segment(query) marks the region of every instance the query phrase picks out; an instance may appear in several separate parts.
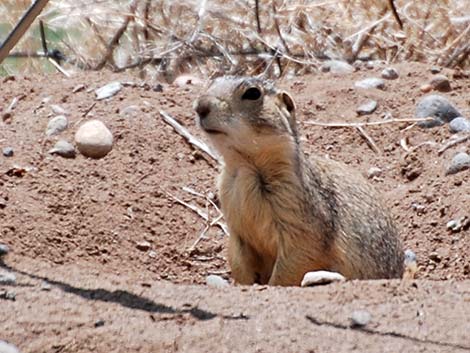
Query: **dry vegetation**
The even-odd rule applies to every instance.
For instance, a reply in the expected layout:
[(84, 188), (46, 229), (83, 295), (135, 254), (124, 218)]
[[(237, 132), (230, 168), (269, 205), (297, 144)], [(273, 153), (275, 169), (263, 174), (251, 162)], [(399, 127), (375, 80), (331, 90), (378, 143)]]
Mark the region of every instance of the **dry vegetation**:
[[(470, 12), (467, 0), (430, 0), (416, 1), (394, 0), (404, 27), (401, 31), (386, 0), (315, 0), (237, 0), (233, 1), (183, 0), (140, 0), (122, 1), (58, 0), (50, 2), (41, 16), (48, 29), (48, 40), (54, 42), (52, 46), (65, 54), (69, 63), (87, 69), (97, 69), (108, 67), (116, 71), (137, 67), (148, 73), (158, 73), (169, 81), (182, 72), (199, 70), (208, 76), (218, 72), (231, 73), (242, 72), (252, 74), (265, 73), (272, 76), (283, 74), (299, 74), (315, 69), (321, 61), (330, 58), (352, 62), (358, 59), (379, 59), (393, 62), (406, 60), (427, 62), (452, 67), (468, 67), (470, 47)], [(3, 32), (11, 27), (31, 1), (6, 0), (0, 4), (0, 11), (7, 15), (3, 20)], [(24, 52), (33, 48), (40, 50), (41, 44), (36, 30), (30, 30), (15, 51)], [(6, 63), (5, 70), (13, 70), (13, 65)]]

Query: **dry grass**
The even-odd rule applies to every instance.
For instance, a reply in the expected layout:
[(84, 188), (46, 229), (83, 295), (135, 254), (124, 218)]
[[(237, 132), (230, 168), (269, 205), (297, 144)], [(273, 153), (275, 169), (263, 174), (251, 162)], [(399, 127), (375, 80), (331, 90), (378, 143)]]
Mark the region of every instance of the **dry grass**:
[[(71, 63), (85, 69), (100, 69), (106, 66), (116, 71), (132, 68), (140, 69), (142, 73), (157, 74), (170, 82), (181, 73), (199, 71), (208, 76), (221, 73), (265, 74), (271, 76), (299, 74), (316, 69), (324, 59), (339, 59), (352, 62), (358, 59), (378, 59), (393, 62), (406, 60), (427, 62), (452, 67), (470, 67), (470, 12), (467, 0), (430, 0), (416, 1), (394, 0), (405, 29), (400, 30), (385, 0), (235, 0), (231, 1), (207, 0), (163, 0), (159, 1), (141, 0), (122, 1), (110, 0), (52, 0), (41, 17), (53, 33), (49, 37), (57, 37), (52, 45), (64, 52)], [(30, 1), (4, 0), (0, 6), (0, 12), (7, 13), (6, 23), (13, 24)], [(16, 50), (40, 49), (40, 41), (29, 33)]]

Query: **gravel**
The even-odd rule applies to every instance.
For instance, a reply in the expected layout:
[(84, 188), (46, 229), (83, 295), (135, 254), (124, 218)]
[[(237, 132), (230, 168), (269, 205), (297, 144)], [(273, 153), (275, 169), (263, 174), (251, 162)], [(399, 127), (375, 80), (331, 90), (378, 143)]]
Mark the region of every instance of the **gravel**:
[(373, 77), (371, 78), (367, 78), (360, 81), (356, 81), (354, 85), (356, 88), (365, 89), (376, 89), (385, 90), (385, 82), (384, 80), (380, 78)]

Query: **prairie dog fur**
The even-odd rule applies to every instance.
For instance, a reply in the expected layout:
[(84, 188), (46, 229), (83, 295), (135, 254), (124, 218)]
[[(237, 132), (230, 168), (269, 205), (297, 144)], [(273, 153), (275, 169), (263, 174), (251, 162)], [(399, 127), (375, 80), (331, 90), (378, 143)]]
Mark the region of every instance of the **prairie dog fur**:
[(289, 94), (274, 87), (270, 82), (254, 78), (225, 76), (214, 80), (205, 92), (195, 103), (199, 124), (223, 158), (223, 168), (218, 185), (222, 211), (229, 227), (228, 261), (235, 281), (241, 284), (299, 285), (305, 273), (317, 270), (335, 271), (350, 279), (402, 278), (404, 267), (404, 255), (393, 221), (377, 194), (361, 175), (342, 163), (317, 157), (307, 159), (301, 149), (297, 132), (294, 101)]

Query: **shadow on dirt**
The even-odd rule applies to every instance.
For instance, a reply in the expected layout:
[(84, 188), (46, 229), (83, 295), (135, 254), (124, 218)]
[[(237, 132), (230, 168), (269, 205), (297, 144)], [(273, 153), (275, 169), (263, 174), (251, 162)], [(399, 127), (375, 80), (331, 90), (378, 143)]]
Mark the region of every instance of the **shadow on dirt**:
[[(399, 338), (417, 343), (440, 346), (441, 347), (452, 347), (450, 348), (465, 350), (470, 351), (470, 346), (464, 346), (464, 345), (445, 342), (435, 341), (434, 340), (422, 339), (391, 331), (392, 332), (384, 332), (378, 331), (364, 327), (355, 329), (358, 333), (359, 332), (370, 335), (374, 335), (392, 337)], [(331, 327), (336, 329), (347, 330), (351, 329), (350, 326), (337, 323), (319, 320), (308, 315), (305, 317), (312, 323), (318, 326), (326, 326)]]
[(247, 320), (250, 318), (244, 314), (235, 316), (227, 315), (221, 315), (204, 310), (197, 307), (179, 309), (162, 304), (157, 303), (149, 299), (124, 290), (118, 290), (110, 291), (102, 288), (90, 289), (75, 287), (64, 282), (53, 280), (47, 277), (40, 276), (16, 269), (0, 261), (0, 267), (36, 280), (44, 281), (60, 289), (65, 292), (79, 296), (87, 300), (91, 300), (115, 303), (128, 308), (145, 311), (150, 313), (169, 314), (173, 314), (176, 316), (183, 314), (189, 314), (196, 319), (203, 321), (210, 320), (219, 317), (229, 320)]

